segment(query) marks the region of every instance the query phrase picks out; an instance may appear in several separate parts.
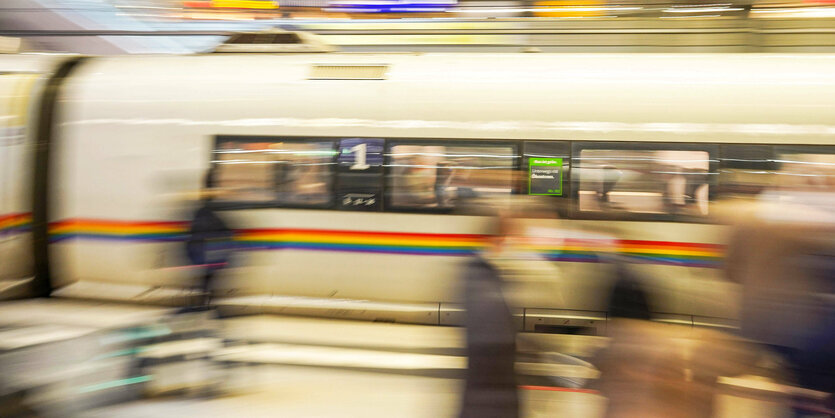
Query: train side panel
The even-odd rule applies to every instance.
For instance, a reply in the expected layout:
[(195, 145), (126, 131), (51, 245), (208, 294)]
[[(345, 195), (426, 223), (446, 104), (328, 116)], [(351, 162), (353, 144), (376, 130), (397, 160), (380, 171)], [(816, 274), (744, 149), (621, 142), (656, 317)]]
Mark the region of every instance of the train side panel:
[[(85, 64), (66, 85), (60, 138), (56, 144), (51, 236), (53, 261), (58, 287), (86, 280), (141, 286), (188, 286), (195, 278), (183, 267), (182, 237), (218, 136), (248, 136), (270, 138), (425, 138), (454, 141), (504, 140), (621, 141), (693, 143), (831, 143), (833, 128), (825, 113), (833, 103), (835, 85), (810, 83), (835, 70), (835, 57), (706, 56), (521, 56), (512, 61), (503, 56), (337, 55), (143, 57), (97, 59)], [(470, 236), (481, 231), (481, 219), (447, 215), (287, 209), (234, 210), (226, 213), (238, 229), (272, 231), (272, 247), (243, 251), (222, 283), (240, 294), (279, 294), (424, 303), (455, 302), (455, 279), (462, 254), (409, 253), (410, 239), (428, 240), (436, 234)], [(728, 318), (736, 317), (734, 286), (724, 282), (717, 266), (648, 263), (637, 266), (653, 285), (658, 312)], [(539, 288), (525, 307), (600, 311), (605, 308), (608, 280), (601, 264), (561, 262), (560, 279)], [(696, 223), (565, 221), (572, 229), (606, 224), (626, 242), (648, 241), (660, 253), (691, 244), (706, 248), (721, 248), (723, 228)], [(312, 67), (325, 64), (343, 68), (346, 63), (387, 66), (387, 80), (311, 80)], [(371, 232), (397, 234), (382, 250), (362, 251), (349, 247)], [(322, 236), (317, 248), (287, 245), (289, 232)], [(720, 257), (712, 249), (707, 258)]]

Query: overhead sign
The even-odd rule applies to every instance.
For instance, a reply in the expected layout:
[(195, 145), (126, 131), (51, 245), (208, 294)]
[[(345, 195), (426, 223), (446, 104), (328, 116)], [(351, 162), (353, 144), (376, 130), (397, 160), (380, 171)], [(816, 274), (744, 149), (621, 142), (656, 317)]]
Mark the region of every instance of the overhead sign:
[(548, 158), (534, 157), (529, 159), (529, 195), (550, 195), (561, 196), (563, 191), (562, 184), (563, 158)]

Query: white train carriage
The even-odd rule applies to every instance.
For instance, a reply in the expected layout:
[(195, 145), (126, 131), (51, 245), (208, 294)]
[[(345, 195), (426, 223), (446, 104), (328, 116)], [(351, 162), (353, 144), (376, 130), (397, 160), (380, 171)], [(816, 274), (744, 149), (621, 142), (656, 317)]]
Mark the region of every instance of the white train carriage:
[[(229, 303), (260, 310), (444, 324), (456, 322), (456, 280), (460, 262), (480, 246), (482, 219), (454, 214), (454, 207), (468, 196), (529, 194), (556, 208), (562, 225), (575, 230), (606, 230), (616, 235), (615, 249), (632, 261), (647, 282), (658, 318), (689, 323), (732, 324), (737, 315), (736, 290), (721, 274), (722, 226), (710, 224), (711, 203), (734, 194), (756, 193), (776, 179), (809, 172), (796, 167), (823, 167), (818, 179), (833, 162), (835, 86), (835, 55), (477, 54), (223, 54), (88, 58), (61, 80), (50, 146), (48, 207), (51, 284), (59, 295), (164, 301), (194, 280), (182, 264), (182, 238), (190, 212), (184, 196), (200, 189), (208, 168), (217, 167), (219, 185), (227, 191), (216, 203), (225, 208), (245, 248), (219, 282)], [(541, 284), (520, 306), (520, 326), (530, 329), (555, 322), (588, 325), (604, 318), (610, 278), (594, 254), (612, 241), (571, 233), (537, 247), (541, 254), (557, 263), (560, 276)], [(526, 175), (523, 186), (513, 181), (513, 171)]]

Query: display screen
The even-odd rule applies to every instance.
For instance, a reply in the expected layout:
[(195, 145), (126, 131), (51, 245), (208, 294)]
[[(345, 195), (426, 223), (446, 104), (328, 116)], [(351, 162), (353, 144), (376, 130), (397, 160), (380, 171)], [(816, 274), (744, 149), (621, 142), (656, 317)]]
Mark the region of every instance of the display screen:
[(543, 158), (537, 157), (535, 158), (529, 158), (529, 195), (552, 195), (559, 196), (563, 194), (562, 182), (563, 158)]

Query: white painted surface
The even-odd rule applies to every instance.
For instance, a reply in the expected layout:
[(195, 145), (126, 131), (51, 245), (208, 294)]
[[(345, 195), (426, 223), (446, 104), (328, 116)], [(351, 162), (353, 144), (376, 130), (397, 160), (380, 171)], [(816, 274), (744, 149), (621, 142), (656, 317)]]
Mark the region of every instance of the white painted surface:
[[(94, 59), (84, 64), (67, 84), (61, 107), (60, 137), (56, 140), (52, 221), (71, 218), (162, 221), (186, 219), (190, 209), (182, 194), (198, 190), (216, 135), (306, 136), (467, 139), (509, 139), (832, 144), (835, 133), (831, 110), (835, 104), (835, 55), (569, 54), (484, 55), (480, 54), (332, 54), (248, 55), (232, 54), (173, 57), (142, 56)], [(431, 303), (456, 301), (457, 258), (354, 254), (333, 252), (272, 251), (251, 253), (220, 282), (241, 292)], [(187, 285), (194, 279), (187, 270), (171, 268), (182, 262), (180, 244), (69, 241), (51, 246), (58, 286), (80, 280), (165, 285)], [(463, 233), (478, 232), (478, 221), (458, 217), (267, 209), (233, 214), (235, 220), (245, 227), (307, 227), (358, 230)], [(716, 270), (640, 266), (653, 285), (659, 312), (735, 318), (735, 288), (722, 280)], [(531, 307), (602, 310), (607, 282), (595, 267), (567, 264), (560, 282), (544, 285)], [(721, 228), (690, 224), (656, 224), (620, 222), (612, 227), (624, 232), (623, 238), (721, 243)], [(387, 64), (390, 68), (385, 81), (307, 80), (312, 64)]]

